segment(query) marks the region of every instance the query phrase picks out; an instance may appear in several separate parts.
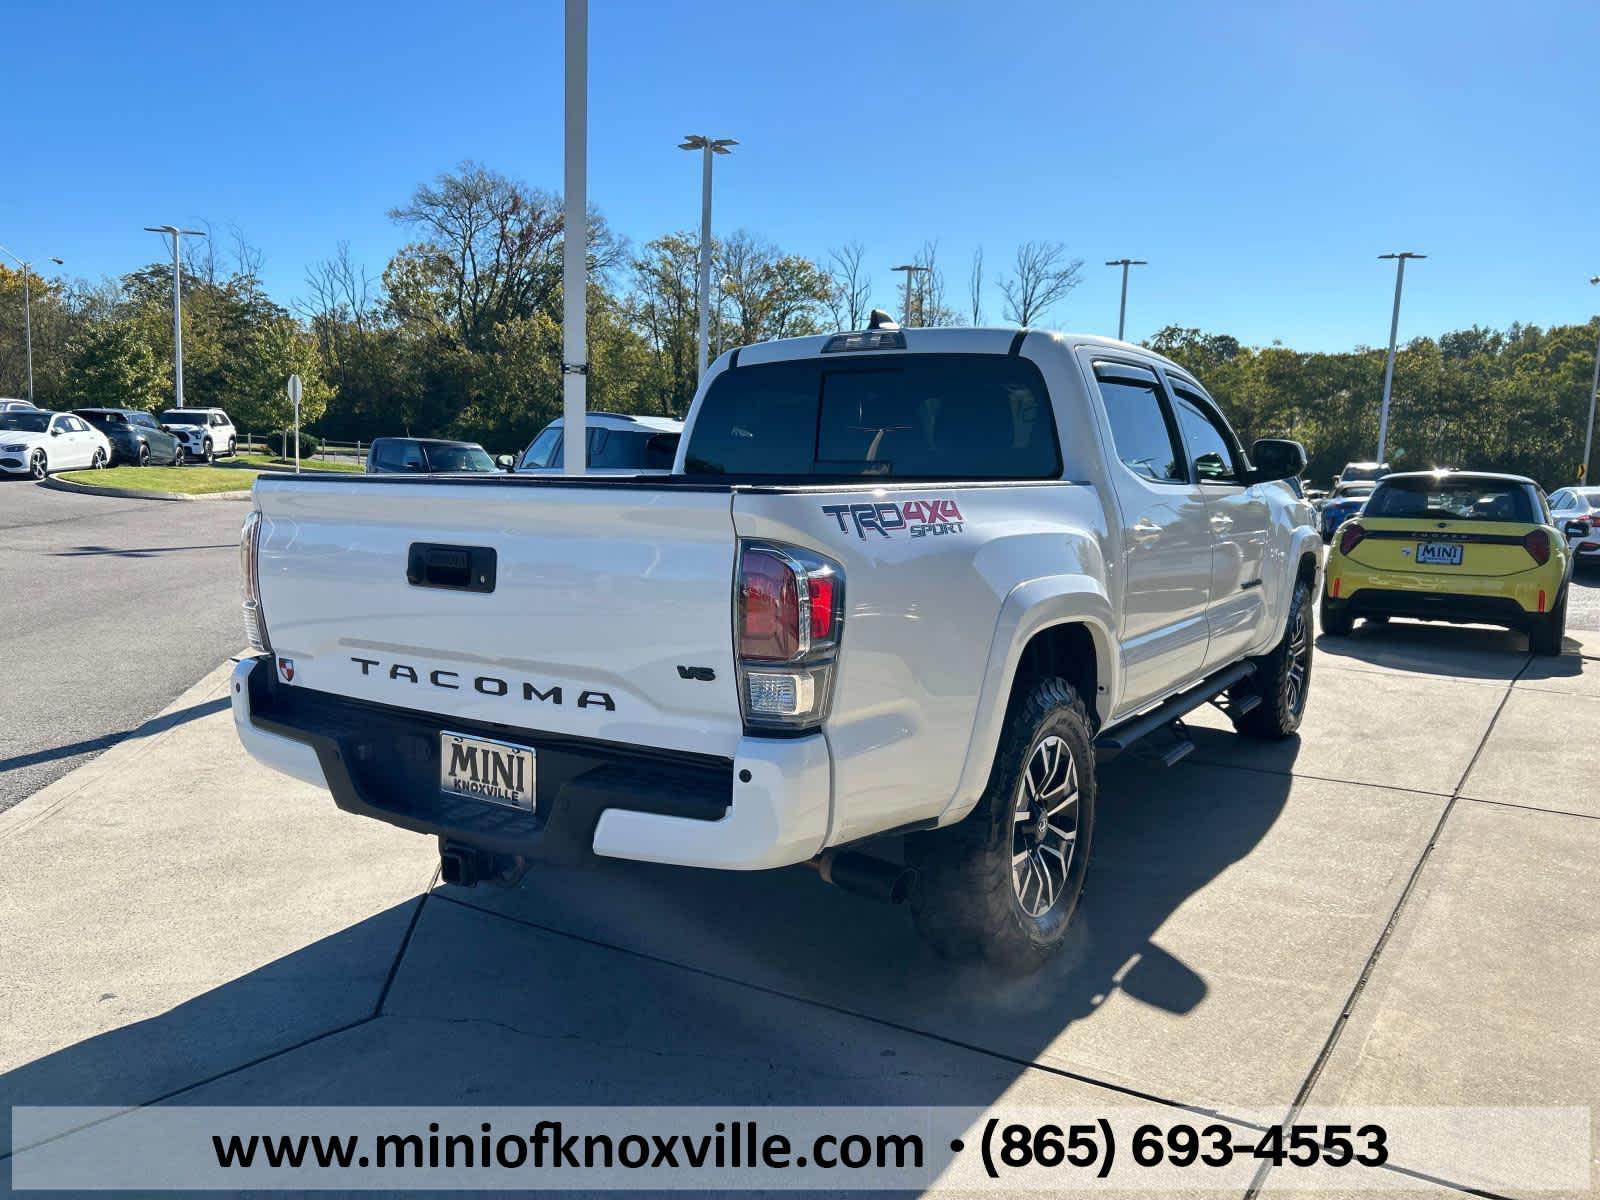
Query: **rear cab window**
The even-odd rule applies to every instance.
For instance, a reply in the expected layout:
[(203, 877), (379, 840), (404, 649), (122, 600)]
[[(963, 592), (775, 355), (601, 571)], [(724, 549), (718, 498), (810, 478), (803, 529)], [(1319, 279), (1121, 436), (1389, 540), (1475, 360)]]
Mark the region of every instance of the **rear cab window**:
[(805, 477), (918, 480), (1043, 480), (1060, 478), (1062, 462), (1049, 395), (1039, 370), (1028, 360), (1015, 356), (960, 354), (852, 356), (849, 360), (815, 358), (742, 366), (719, 375), (701, 401), (685, 456), (685, 474), (764, 478)]
[(1398, 479), (1391, 477), (1379, 483), (1365, 504), (1364, 515), (1369, 518), (1393, 518), (1444, 521), (1484, 521), (1538, 524), (1543, 522), (1543, 506), (1531, 486), (1517, 481), (1479, 478), (1426, 477)]

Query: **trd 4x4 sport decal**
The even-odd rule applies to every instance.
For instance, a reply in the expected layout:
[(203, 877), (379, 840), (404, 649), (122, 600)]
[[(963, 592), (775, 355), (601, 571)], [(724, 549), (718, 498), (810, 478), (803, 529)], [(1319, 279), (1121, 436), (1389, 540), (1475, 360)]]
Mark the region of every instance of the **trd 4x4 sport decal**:
[(869, 530), (886, 537), (908, 530), (911, 538), (957, 533), (963, 530), (964, 519), (956, 502), (952, 499), (919, 500), (831, 505), (820, 506), (823, 513), (835, 517), (840, 531), (854, 530), (859, 538), (866, 539)]

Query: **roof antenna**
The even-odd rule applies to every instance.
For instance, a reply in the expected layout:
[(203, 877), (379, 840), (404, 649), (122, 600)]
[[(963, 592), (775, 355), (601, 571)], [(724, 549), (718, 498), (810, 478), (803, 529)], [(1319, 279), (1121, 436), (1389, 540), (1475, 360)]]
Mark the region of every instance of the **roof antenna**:
[(899, 330), (900, 326), (885, 310), (874, 308), (870, 314), (868, 328), (872, 330)]

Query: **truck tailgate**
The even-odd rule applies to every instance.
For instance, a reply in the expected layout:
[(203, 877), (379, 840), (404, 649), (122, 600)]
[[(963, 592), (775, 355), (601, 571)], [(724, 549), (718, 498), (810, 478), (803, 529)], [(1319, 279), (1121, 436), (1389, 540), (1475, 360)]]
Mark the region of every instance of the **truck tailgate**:
[[(263, 519), (259, 566), (262, 606), (282, 683), (453, 718), (648, 747), (732, 756), (742, 733), (733, 662), (731, 616), (736, 544), (727, 489), (561, 480), (297, 480), (261, 477), (254, 494)], [(483, 550), (493, 550), (492, 589), (478, 570), (470, 587), (456, 566), (486, 563)], [(425, 566), (414, 547), (437, 547)]]

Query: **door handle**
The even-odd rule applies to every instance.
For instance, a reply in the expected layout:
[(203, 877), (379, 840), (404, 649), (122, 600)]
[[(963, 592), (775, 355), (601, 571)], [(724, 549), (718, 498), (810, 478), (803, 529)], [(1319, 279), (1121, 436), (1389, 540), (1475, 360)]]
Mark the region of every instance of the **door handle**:
[(1222, 514), (1213, 514), (1209, 519), (1212, 526), (1220, 531), (1226, 531), (1233, 523), (1232, 518)]
[(1159, 537), (1162, 531), (1159, 525), (1147, 517), (1143, 517), (1132, 526), (1131, 533), (1134, 540), (1142, 543), (1152, 541)]

